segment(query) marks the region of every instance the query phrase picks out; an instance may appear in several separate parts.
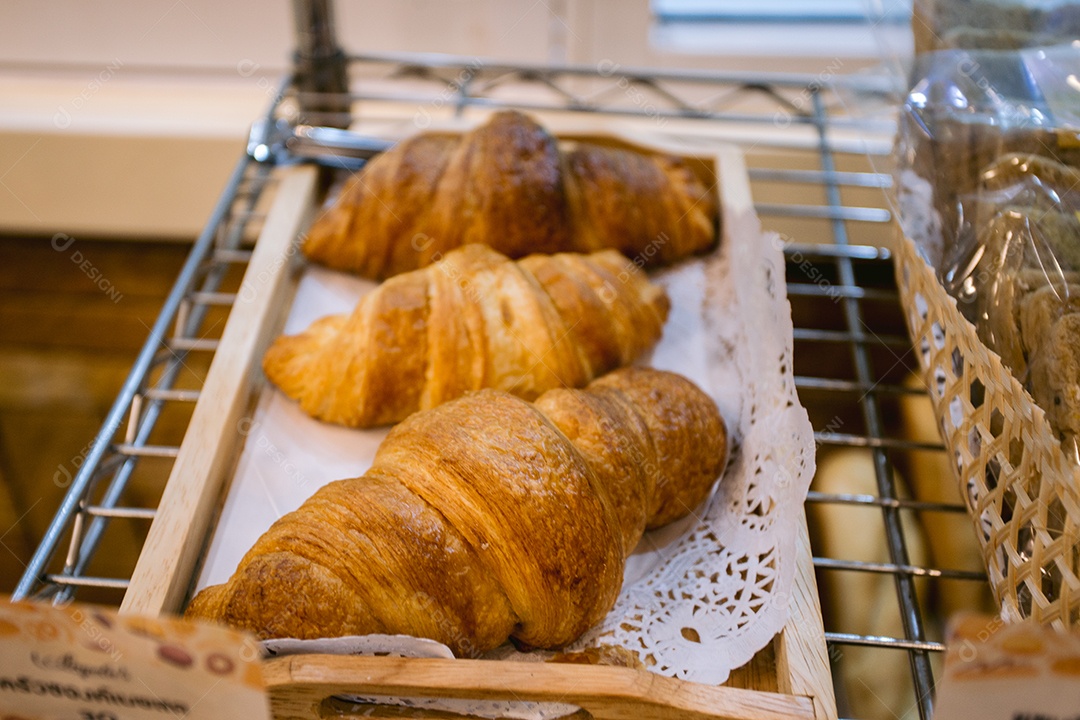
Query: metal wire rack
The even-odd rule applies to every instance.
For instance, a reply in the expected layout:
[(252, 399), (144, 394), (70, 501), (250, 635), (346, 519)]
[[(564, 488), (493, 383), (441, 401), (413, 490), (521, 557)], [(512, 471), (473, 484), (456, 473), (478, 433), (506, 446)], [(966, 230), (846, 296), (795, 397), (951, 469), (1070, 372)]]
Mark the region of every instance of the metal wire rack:
[[(828, 589), (830, 574), (877, 574), (893, 578), (899, 631), (891, 635), (847, 632), (825, 623), (842, 714), (852, 679), (844, 673), (845, 649), (856, 647), (906, 655), (910, 666), (912, 708), (890, 708), (899, 717), (915, 709), (923, 720), (932, 716), (935, 655), (943, 650), (920, 598), (921, 579), (984, 582), (978, 568), (936, 568), (912, 561), (906, 515), (964, 512), (961, 506), (908, 500), (893, 473), (903, 452), (942, 452), (940, 444), (909, 439), (894, 421), (897, 399), (923, 394), (901, 381), (914, 365), (899, 308), (890, 259), (891, 217), (885, 197), (891, 119), (850, 113), (853, 97), (885, 109), (890, 80), (829, 78), (793, 75), (729, 75), (638, 71), (603, 63), (595, 67), (539, 67), (485, 64), (463, 58), (424, 56), (347, 57), (347, 93), (327, 94), (288, 77), (283, 81), (190, 254), (129, 375), (15, 592), (15, 597), (65, 601), (87, 586), (121, 597), (129, 578), (94, 576), (94, 557), (111, 525), (138, 522), (143, 538), (155, 504), (134, 505), (126, 490), (139, 463), (149, 458), (175, 459), (183, 434), (154, 433), (160, 415), (171, 406), (193, 407), (206, 372), (192, 371), (192, 355), (213, 355), (217, 342), (210, 316), (229, 312), (277, 180), (277, 165), (298, 160), (288, 145), (275, 146), (270, 133), (277, 123), (343, 126), (351, 120), (411, 119), (419, 128), (436, 115), (457, 115), (510, 106), (542, 113), (589, 112), (644, 123), (694, 142), (735, 141), (746, 150), (758, 212), (765, 226), (801, 240), (786, 244), (789, 295), (795, 319), (795, 380), (815, 427), (820, 455), (838, 448), (861, 448), (872, 458), (874, 491), (810, 491), (809, 509), (849, 506), (880, 513), (887, 556), (877, 561), (845, 560), (814, 543), (819, 588)], [(822, 596), (826, 607), (868, 600)], [(344, 157), (322, 158), (328, 165), (349, 163)]]

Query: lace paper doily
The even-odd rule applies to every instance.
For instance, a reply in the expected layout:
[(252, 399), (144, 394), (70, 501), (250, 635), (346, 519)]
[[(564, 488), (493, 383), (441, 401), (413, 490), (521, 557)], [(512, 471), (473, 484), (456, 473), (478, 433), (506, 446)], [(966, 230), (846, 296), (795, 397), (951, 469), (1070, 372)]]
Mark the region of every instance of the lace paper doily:
[[(686, 375), (715, 398), (728, 426), (731, 444), (729, 467), (711, 498), (691, 516), (647, 535), (628, 562), (618, 602), (605, 621), (578, 640), (570, 650), (613, 643), (634, 650), (650, 670), (660, 674), (715, 686), (764, 647), (786, 623), (796, 560), (796, 531), (814, 468), (814, 441), (806, 413), (797, 400), (792, 371), (792, 327), (779, 237), (762, 232), (752, 211), (724, 208), (725, 240), (715, 254), (654, 275), (672, 297), (672, 310), (661, 341), (646, 364)], [(264, 388), (255, 412), (243, 430), (248, 436), (197, 586), (227, 581), (242, 555), (278, 516), (292, 510), (324, 483), (364, 473), (386, 430), (359, 431), (323, 425), (308, 417), (273, 388)], [(313, 267), (306, 269), (284, 331), (299, 332), (320, 315), (348, 311), (373, 284)], [(565, 707), (529, 703), (513, 712), (514, 716), (540, 718), (565, 714)], [(465, 701), (446, 701), (445, 709), (490, 716), (494, 709)], [(522, 657), (506, 645), (488, 657)], [(499, 702), (499, 714), (510, 712)]]
[[(723, 479), (708, 502), (686, 522), (647, 535), (642, 544), (659, 549), (662, 559), (640, 577), (627, 581), (616, 605), (604, 623), (576, 642), (575, 649), (608, 642), (634, 649), (653, 672), (715, 686), (725, 681), (732, 670), (748, 662), (786, 624), (795, 564), (796, 531), (815, 468), (813, 430), (796, 394), (792, 370), (792, 326), (779, 236), (762, 233), (753, 213), (725, 217), (730, 240), (712, 257), (660, 277), (671, 293), (685, 294), (690, 283), (701, 283), (697, 292), (705, 301), (701, 311), (708, 365), (703, 385), (718, 403), (732, 436), (733, 452)], [(659, 359), (654, 357), (654, 366), (677, 370)]]

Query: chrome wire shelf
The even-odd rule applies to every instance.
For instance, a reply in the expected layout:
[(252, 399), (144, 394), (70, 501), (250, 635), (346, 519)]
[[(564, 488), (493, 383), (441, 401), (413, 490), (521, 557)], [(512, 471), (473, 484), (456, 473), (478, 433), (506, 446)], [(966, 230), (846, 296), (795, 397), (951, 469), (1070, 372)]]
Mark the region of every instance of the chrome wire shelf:
[[(815, 425), (819, 453), (835, 448), (861, 448), (872, 456), (876, 492), (810, 492), (808, 506), (856, 506), (880, 512), (888, 554), (887, 561), (863, 562), (826, 556), (813, 546), (820, 588), (828, 573), (871, 573), (893, 577), (900, 631), (893, 636), (850, 634), (825, 626), (836, 678), (845, 648), (858, 646), (907, 655), (917, 715), (929, 720), (933, 706), (933, 655), (943, 651), (921, 609), (916, 582), (923, 578), (986, 582), (978, 569), (929, 567), (912, 562), (902, 517), (906, 514), (965, 512), (961, 506), (909, 500), (894, 479), (894, 455), (904, 451), (942, 452), (941, 445), (904, 438), (889, 418), (897, 398), (926, 394), (903, 384), (903, 371), (914, 365), (899, 308), (887, 243), (894, 229), (884, 192), (891, 182), (885, 173), (893, 128), (887, 114), (872, 118), (848, 112), (854, 97), (882, 107), (893, 82), (889, 79), (778, 75), (722, 75), (632, 70), (612, 65), (561, 68), (483, 64), (469, 59), (434, 56), (356, 56), (347, 59), (349, 93), (337, 96), (301, 91), (287, 78), (259, 125), (263, 134), (276, 123), (344, 126), (348, 120), (412, 122), (419, 128), (436, 116), (455, 116), (511, 107), (542, 113), (591, 113), (627, 120), (694, 142), (731, 141), (743, 146), (762, 225), (784, 233), (792, 222), (807, 223), (808, 230), (786, 246), (788, 289), (794, 315), (796, 384)], [(267, 153), (267, 135), (256, 135), (236, 166), (202, 234), (198, 238), (134, 366), (17, 589), (14, 597), (66, 601), (87, 586), (122, 594), (129, 578), (88, 575), (103, 535), (112, 523), (138, 522), (144, 530), (157, 508), (134, 505), (124, 491), (137, 463), (148, 458), (175, 459), (182, 437), (153, 437), (154, 425), (166, 405), (191, 405), (199, 399), (199, 380), (182, 385), (177, 381), (191, 353), (213, 354), (217, 346), (206, 321), (210, 311), (227, 312), (236, 297), (236, 283), (226, 279), (245, 270), (264, 207), (272, 197), (277, 177), (274, 163), (297, 161), (286, 149)], [(858, 603), (866, 598), (822, 598), (824, 602)], [(843, 714), (845, 688), (838, 682), (837, 692)]]

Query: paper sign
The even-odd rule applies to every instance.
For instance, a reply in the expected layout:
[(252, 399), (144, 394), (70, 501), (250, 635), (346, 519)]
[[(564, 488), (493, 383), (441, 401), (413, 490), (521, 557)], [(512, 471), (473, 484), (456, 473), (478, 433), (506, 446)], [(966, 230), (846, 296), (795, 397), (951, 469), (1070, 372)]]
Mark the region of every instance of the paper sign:
[(63, 606), (11, 602), (0, 595), (0, 717), (16, 717), (20, 720), (43, 718), (66, 720), (147, 720), (243, 718), (270, 720), (269, 707), (261, 681), (259, 647), (252, 637), (229, 629), (177, 619), (119, 616), (110, 609), (74, 603)]
[(938, 686), (936, 720), (1080, 720), (1080, 634), (1062, 632), (1030, 622), (1006, 624), (998, 617), (965, 615), (958, 618), (950, 626), (943, 678)]

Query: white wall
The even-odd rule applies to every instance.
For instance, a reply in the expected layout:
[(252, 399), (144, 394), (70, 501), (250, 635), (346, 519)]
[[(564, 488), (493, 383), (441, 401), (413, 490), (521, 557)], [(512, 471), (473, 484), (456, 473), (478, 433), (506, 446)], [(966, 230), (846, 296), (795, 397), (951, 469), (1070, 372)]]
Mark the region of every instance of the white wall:
[[(248, 126), (269, 101), (267, 89), (287, 65), (293, 42), (292, 9), (288, 0), (223, 2), (212, 0), (115, 0), (111, 2), (0, 0), (0, 232), (191, 237), (200, 227), (243, 145)], [(722, 36), (698, 35), (694, 52), (678, 52), (653, 46), (647, 0), (338, 0), (336, 5), (340, 42), (351, 52), (436, 52), (538, 63), (595, 63), (606, 60), (629, 66), (682, 67), (713, 69), (822, 71), (843, 55), (848, 70), (875, 61), (854, 45), (847, 50), (831, 41), (823, 56), (792, 56), (781, 49), (750, 54), (745, 43), (734, 52)]]

